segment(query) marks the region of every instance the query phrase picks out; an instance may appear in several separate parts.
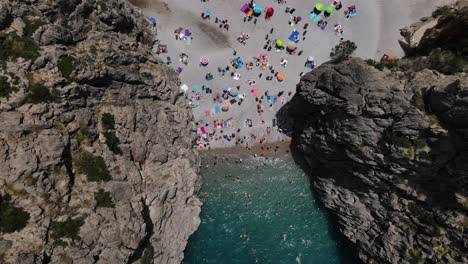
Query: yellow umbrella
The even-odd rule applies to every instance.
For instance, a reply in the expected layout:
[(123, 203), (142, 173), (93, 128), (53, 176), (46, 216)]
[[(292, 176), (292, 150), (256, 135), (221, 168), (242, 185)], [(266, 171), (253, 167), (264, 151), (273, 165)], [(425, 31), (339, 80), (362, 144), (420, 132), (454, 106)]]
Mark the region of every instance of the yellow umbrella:
[(283, 47), (284, 43), (283, 40), (279, 39), (276, 41), (276, 45), (279, 47)]

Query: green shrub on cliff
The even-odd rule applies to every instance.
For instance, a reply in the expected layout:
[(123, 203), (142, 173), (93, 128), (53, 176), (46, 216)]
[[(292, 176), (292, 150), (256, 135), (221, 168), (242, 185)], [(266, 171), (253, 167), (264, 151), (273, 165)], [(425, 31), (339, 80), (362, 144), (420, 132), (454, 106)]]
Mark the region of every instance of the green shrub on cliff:
[(121, 154), (123, 153), (119, 146), (118, 146), (120, 142), (116, 135), (114, 131), (108, 131), (110, 132), (105, 132), (104, 135), (106, 139), (105, 143), (113, 153), (117, 154)]
[(397, 132), (393, 131), (391, 127), (388, 127), (384, 130), (383, 135), (383, 139), (386, 143), (400, 147), (403, 147), (408, 148), (412, 146), (412, 144), (410, 140), (404, 136), (401, 135)]
[(109, 113), (104, 113), (101, 118), (102, 124), (104, 130), (111, 130), (115, 129), (115, 119), (113, 115)]
[(115, 203), (114, 205), (110, 192), (107, 192), (102, 189), (98, 189), (100, 190), (96, 193), (95, 194), (96, 207), (109, 208), (113, 208), (115, 207)]
[(429, 55), (430, 64), (428, 68), (433, 69), (445, 74), (454, 74), (459, 72), (463, 72), (464, 68), (467, 63), (463, 57), (452, 52), (448, 50), (436, 50)]
[(23, 209), (15, 207), (11, 204), (11, 197), (8, 193), (3, 196), (0, 195), (0, 233), (12, 233), (18, 231), (22, 229), (26, 226), (28, 222), (30, 217), (28, 213), (23, 210)]
[(111, 180), (111, 176), (109, 171), (106, 165), (104, 158), (100, 156), (96, 156), (90, 153), (82, 150), (78, 157), (75, 161), (76, 168), (78, 172), (86, 175), (89, 181), (107, 181)]
[(144, 253), (140, 260), (140, 263), (143, 264), (151, 264), (153, 259), (154, 254), (154, 250), (153, 246), (149, 243), (147, 247), (145, 248)]
[(10, 94), (11, 93), (17, 90), (16, 87), (11, 85), (7, 77), (3, 76), (0, 76), (0, 98), (8, 98)]
[(437, 18), (435, 17), (441, 16), (445, 16), (450, 14), (450, 7), (448, 6), (441, 6), (439, 7), (435, 10), (432, 12), (432, 17)]
[(349, 40), (347, 40), (341, 42), (333, 48), (330, 54), (331, 59), (334, 63), (338, 63), (343, 61), (350, 57), (352, 53), (356, 50), (357, 47), (355, 43)]
[(35, 60), (39, 55), (38, 48), (35, 42), (31, 38), (25, 37), (21, 37), (16, 34), (16, 32), (12, 32), (7, 34), (3, 33), (0, 33), (0, 63), (5, 66), (6, 61), (10, 60), (14, 60), (20, 57), (29, 60)]
[(51, 232), (52, 230), (51, 236), (53, 239), (58, 240), (64, 238), (69, 238), (73, 240), (78, 240), (80, 239), (79, 234), (80, 229), (83, 224), (84, 224), (84, 220), (82, 218), (72, 219), (70, 218), (65, 221), (61, 222), (53, 222), (51, 225)]
[(31, 19), (25, 19), (24, 21), (25, 25), (23, 31), (24, 36), (30, 38), (41, 26), (46, 24), (43, 20), (37, 19), (29, 20)]
[(30, 82), (28, 89), (27, 96), (27, 102), (36, 104), (43, 103), (47, 103), (58, 102), (59, 100), (59, 92), (58, 90), (54, 88), (50, 89), (46, 87), (42, 84), (41, 83), (30, 78), (29, 82)]
[(69, 55), (64, 55), (66, 56), (61, 56), (58, 62), (57, 66), (63, 77), (68, 79), (75, 68), (75, 59), (74, 57)]

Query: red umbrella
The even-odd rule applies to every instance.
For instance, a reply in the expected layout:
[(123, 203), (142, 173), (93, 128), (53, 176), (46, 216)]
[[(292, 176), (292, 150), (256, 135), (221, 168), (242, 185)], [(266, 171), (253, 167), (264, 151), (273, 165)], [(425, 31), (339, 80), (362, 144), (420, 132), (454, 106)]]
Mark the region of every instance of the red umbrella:
[(266, 12), (267, 17), (268, 16), (272, 16), (274, 14), (274, 10), (273, 7), (269, 7)]

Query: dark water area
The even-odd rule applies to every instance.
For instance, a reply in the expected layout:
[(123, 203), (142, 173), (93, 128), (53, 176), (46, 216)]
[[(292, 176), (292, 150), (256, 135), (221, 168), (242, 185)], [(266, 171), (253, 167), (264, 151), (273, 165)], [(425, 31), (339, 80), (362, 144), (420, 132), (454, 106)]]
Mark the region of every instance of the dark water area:
[(291, 157), (285, 156), (284, 158), (243, 160), (242, 164), (233, 161), (218, 160), (216, 165), (212, 165), (214, 160), (208, 157), (204, 157), (204, 165), (202, 169), (203, 185), (199, 196), (203, 203), (201, 218), (202, 222), (196, 233), (189, 239), (183, 264), (217, 263), (318, 263), (343, 264), (352, 262), (341, 241), (337, 239), (324, 210), (320, 206), (310, 187), (310, 178), (294, 161)]

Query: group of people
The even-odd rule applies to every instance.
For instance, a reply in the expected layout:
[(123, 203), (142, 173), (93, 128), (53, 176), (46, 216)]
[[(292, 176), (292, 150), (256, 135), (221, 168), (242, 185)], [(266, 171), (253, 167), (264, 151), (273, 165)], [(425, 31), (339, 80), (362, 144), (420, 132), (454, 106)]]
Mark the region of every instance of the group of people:
[[(288, 24), (293, 31), (290, 36), (288, 45), (283, 45), (282, 39), (275, 38), (275, 35), (285, 34), (272, 27), (266, 33), (262, 53), (258, 56), (246, 58), (245, 64), (242, 57), (237, 55), (237, 51), (233, 50), (233, 55), (226, 66), (217, 66), (218, 75), (214, 75), (208, 71), (205, 76), (205, 83), (201, 92), (193, 90), (190, 96), (194, 110), (201, 109), (199, 113), (205, 113), (204, 117), (198, 115), (199, 137), (197, 148), (209, 148), (212, 141), (227, 141), (235, 144), (252, 145), (256, 142), (263, 143), (268, 139), (272, 129), (276, 127), (274, 120), (269, 120), (264, 116), (273, 116), (267, 111), (275, 112), (291, 98), (293, 92), (270, 92), (268, 88), (259, 94), (259, 90), (266, 87), (257, 88), (258, 81), (264, 80), (270, 82), (282, 83), (285, 78), (284, 72), (290, 60), (287, 56), (303, 56), (303, 51), (297, 49), (296, 45), (300, 40), (305, 41), (309, 23), (305, 23), (297, 10), (293, 7), (285, 6), (284, 12), (288, 14)], [(237, 111), (248, 112), (245, 107), (253, 107), (249, 104), (243, 107), (243, 103), (250, 100), (254, 100), (253, 106), (258, 116), (244, 115), (236, 115), (242, 116), (242, 120), (235, 120), (231, 117), (223, 120), (216, 118), (220, 113)], [(210, 11), (201, 12), (201, 18), (209, 23), (217, 24), (219, 28), (229, 31), (230, 27), (228, 19), (221, 19)], [(218, 92), (219, 87), (209, 88), (209, 84), (216, 78), (224, 79), (226, 76), (239, 84)], [(180, 28), (175, 31), (176, 39), (193, 39), (190, 31)], [(237, 37), (237, 41), (245, 46), (252, 35), (242, 31)], [(259, 21), (260, 15), (244, 14), (243, 22), (252, 21), (254, 25)], [(314, 57), (308, 57), (304, 65), (308, 69), (312, 69), (316, 66)], [(279, 62), (274, 62), (269, 59), (271, 50), (281, 54)], [(324, 14), (316, 25), (325, 30), (327, 23), (327, 18)], [(184, 65), (188, 65), (188, 54), (182, 53), (179, 60)], [(214, 105), (213, 109), (200, 108), (204, 101), (211, 101), (210, 106)], [(335, 0), (332, 4), (337, 11), (342, 7), (341, 1)], [(342, 34), (344, 30), (340, 24), (335, 24), (335, 32)], [(258, 6), (253, 0), (246, 5), (253, 10)], [(267, 20), (273, 16), (273, 11), (265, 16), (265, 23), (272, 23)], [(296, 30), (298, 24), (302, 23), (302, 34)], [(182, 71), (182, 67), (177, 67), (176, 71), (179, 75)], [(277, 0), (278, 4), (285, 4), (287, 1)], [(256, 71), (258, 75), (252, 76), (252, 71)], [(215, 16), (214, 22), (210, 16)], [(245, 67), (246, 73), (242, 72)], [(302, 76), (303, 72), (298, 75)]]

